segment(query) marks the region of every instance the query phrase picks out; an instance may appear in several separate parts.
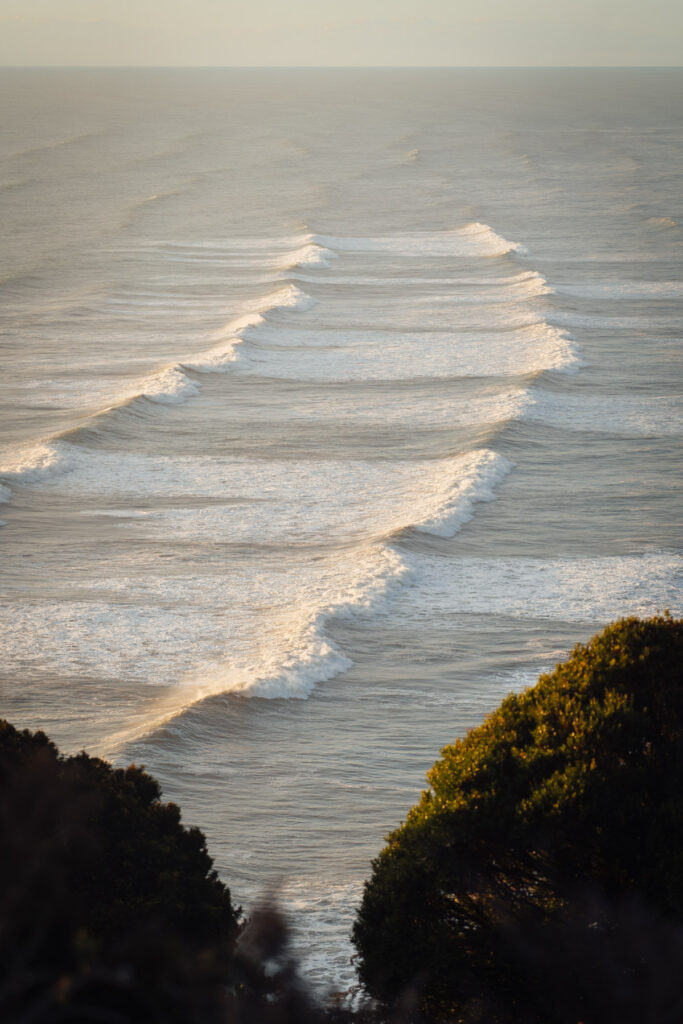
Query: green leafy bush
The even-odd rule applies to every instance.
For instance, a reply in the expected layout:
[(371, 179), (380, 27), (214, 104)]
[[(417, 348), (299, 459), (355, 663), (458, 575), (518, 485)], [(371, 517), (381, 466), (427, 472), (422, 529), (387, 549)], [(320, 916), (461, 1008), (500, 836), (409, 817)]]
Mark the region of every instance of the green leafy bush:
[[(411, 985), (418, 988), (427, 1020), (597, 1021), (610, 984), (632, 993), (638, 1015), (638, 999), (666, 998), (682, 1007), (683, 938), (675, 922), (683, 921), (683, 623), (665, 616), (644, 621), (628, 619), (615, 623), (523, 693), (510, 697), (478, 728), (446, 749), (428, 776), (429, 788), (376, 860), (354, 928), (361, 978), (372, 994), (390, 1004)], [(599, 982), (588, 967), (604, 961), (611, 966)], [(669, 984), (662, 987), (656, 962), (667, 964)], [(626, 1015), (619, 1020), (656, 1019)]]

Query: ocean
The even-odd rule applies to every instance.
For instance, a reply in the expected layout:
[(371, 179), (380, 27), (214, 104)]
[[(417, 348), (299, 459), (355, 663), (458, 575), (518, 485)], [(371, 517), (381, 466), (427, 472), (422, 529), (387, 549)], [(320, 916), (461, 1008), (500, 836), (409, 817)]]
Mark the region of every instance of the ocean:
[(371, 860), (415, 801), (440, 750), (618, 616), (681, 612), (681, 327), (683, 307), (683, 70), (211, 70), (1, 69), (0, 210), (1, 496), (0, 713), (18, 726), (45, 729), (61, 748), (146, 765), (189, 823), (203, 828), (218, 870), (247, 913), (262, 898), (277, 898), (288, 915), (305, 974), (313, 985), (347, 990), (355, 984), (348, 935)]

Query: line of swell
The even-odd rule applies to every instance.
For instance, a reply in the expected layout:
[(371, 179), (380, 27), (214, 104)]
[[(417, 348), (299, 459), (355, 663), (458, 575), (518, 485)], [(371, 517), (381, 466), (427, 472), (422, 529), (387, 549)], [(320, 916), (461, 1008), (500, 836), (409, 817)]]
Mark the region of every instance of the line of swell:
[[(92, 414), (78, 425), (77, 430), (82, 430), (84, 426), (100, 421), (105, 416), (122, 409), (129, 408), (141, 401), (167, 405), (180, 404), (197, 395), (201, 389), (199, 383), (187, 374), (187, 370), (202, 373), (227, 371), (237, 357), (237, 350), (247, 329), (266, 323), (268, 313), (279, 310), (286, 311), (307, 310), (316, 301), (295, 285), (289, 285), (259, 301), (253, 311), (231, 322), (213, 346), (182, 361), (166, 365), (142, 380), (135, 392)], [(13, 488), (26, 484), (34, 484), (70, 469), (69, 445), (59, 443), (67, 440), (74, 434), (74, 428), (68, 428), (41, 440), (20, 452), (13, 461), (0, 466), (0, 504), (7, 503), (11, 498)]]
[(315, 234), (311, 238), (319, 246), (338, 251), (363, 252), (389, 252), (411, 255), (421, 254), (490, 257), (503, 256), (513, 252), (523, 255), (527, 252), (521, 244), (506, 239), (486, 224), (479, 222), (471, 222), (461, 227), (439, 232), (416, 232), (399, 235), (370, 237), (337, 237)]
[(171, 697), (165, 697), (147, 719), (107, 737), (102, 743), (104, 752), (111, 753), (128, 743), (155, 732), (210, 698), (226, 694), (261, 699), (306, 699), (318, 683), (326, 681), (349, 669), (352, 663), (329, 636), (328, 628), (331, 620), (356, 619), (388, 611), (395, 593), (410, 583), (413, 573), (410, 557), (400, 547), (401, 540), (414, 531), (444, 538), (452, 537), (473, 517), (476, 504), (495, 500), (494, 488), (512, 470), (512, 463), (491, 450), (483, 449), (436, 463), (431, 493), (384, 536), (366, 546), (363, 559), (348, 560), (344, 582), (324, 607), (303, 613), (290, 629), (277, 661), (272, 658), (260, 667), (219, 667), (186, 680)]
[[(202, 678), (189, 680), (149, 718), (106, 740), (109, 750), (161, 728), (207, 698), (226, 693), (265, 698), (306, 698), (316, 684), (347, 670), (351, 664), (327, 633), (330, 620), (376, 614), (389, 607), (394, 592), (408, 583), (413, 569), (403, 542), (408, 537), (424, 533), (443, 538), (453, 537), (473, 516), (477, 503), (494, 500), (496, 488), (513, 468), (511, 463), (493, 450), (483, 449), (431, 463), (417, 500), (410, 504), (410, 510), (367, 545), (362, 561), (345, 560), (336, 591), (331, 592), (325, 606), (302, 611), (300, 621), (294, 623), (287, 634), (282, 650), (259, 667), (235, 665), (203, 673)], [(450, 232), (361, 239), (306, 235), (279, 260), (282, 269), (325, 267), (337, 251), (390, 252), (415, 256), (432, 253), (484, 258), (524, 253), (523, 247), (498, 235), (490, 226), (476, 222)], [(229, 326), (224, 337), (210, 349), (181, 363), (173, 363), (148, 380), (137, 397), (159, 402), (183, 401), (199, 388), (185, 370), (208, 372), (228, 368), (234, 361), (245, 330), (264, 324), (267, 311), (307, 309), (314, 300), (292, 284), (264, 300), (263, 307)], [(5, 488), (18, 480), (28, 480), (58, 471), (69, 457), (47, 444), (28, 462), (13, 468), (14, 476), (0, 475)], [(556, 365), (576, 368), (577, 355), (568, 352), (566, 335), (544, 323), (534, 327), (558, 348)], [(528, 271), (518, 281), (523, 300), (537, 293), (540, 275)], [(509, 411), (513, 419), (523, 417), (525, 405), (524, 401)]]
[[(378, 614), (389, 607), (395, 591), (410, 583), (412, 573), (411, 560), (401, 543), (412, 535), (426, 534), (450, 539), (473, 517), (477, 503), (495, 500), (495, 489), (513, 469), (513, 464), (493, 450), (483, 449), (432, 464), (430, 479), (425, 479), (421, 497), (412, 504), (410, 515), (394, 523), (372, 545), (364, 561), (362, 578), (355, 578), (351, 570), (343, 591), (302, 621), (289, 649), (284, 652), (276, 665), (245, 669), (234, 665), (203, 674), (201, 680), (190, 680), (174, 706), (161, 707), (147, 722), (108, 739), (112, 749), (161, 728), (211, 697), (227, 694), (264, 698), (306, 698), (316, 684), (346, 671), (352, 664), (329, 636), (328, 625), (334, 619)], [(454, 250), (481, 257), (526, 253), (522, 246), (504, 239), (486, 224), (472, 223), (449, 236), (413, 235), (396, 238), (358, 239), (313, 235), (310, 241), (324, 250), (365, 252), (400, 251), (415, 253), (416, 248), (441, 252)], [(582, 362), (568, 334), (542, 321), (531, 326), (538, 336), (553, 348), (553, 368), (575, 373)], [(524, 299), (552, 291), (539, 273), (527, 270), (518, 274), (514, 282)], [(524, 418), (532, 401), (525, 388), (514, 402), (507, 404), (504, 422)], [(326, 256), (319, 259), (314, 251), (315, 265), (325, 266)]]

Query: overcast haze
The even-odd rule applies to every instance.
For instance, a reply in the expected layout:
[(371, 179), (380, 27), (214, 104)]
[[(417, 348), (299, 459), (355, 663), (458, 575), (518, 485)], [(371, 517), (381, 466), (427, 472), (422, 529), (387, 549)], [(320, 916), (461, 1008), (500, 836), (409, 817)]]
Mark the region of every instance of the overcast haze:
[(419, 5), (413, 0), (231, 0), (155, 0), (0, 0), (0, 63), (6, 65), (367, 66), (424, 66), (681, 65), (683, 54), (683, 5), (677, 0), (655, 0), (646, 6), (635, 0), (556, 0), (424, 0)]

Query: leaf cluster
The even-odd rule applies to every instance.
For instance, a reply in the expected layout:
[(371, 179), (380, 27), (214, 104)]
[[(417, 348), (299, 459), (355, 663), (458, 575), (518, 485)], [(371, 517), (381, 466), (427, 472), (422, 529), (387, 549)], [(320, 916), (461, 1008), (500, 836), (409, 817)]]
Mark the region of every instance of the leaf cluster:
[(586, 645), (577, 646), (568, 661), (521, 694), (508, 697), (481, 726), (446, 748), (428, 776), (429, 787), (374, 863), (354, 929), (362, 979), (373, 994), (391, 1002), (411, 980), (422, 987), (422, 1005), (430, 1019), (456, 1019), (481, 1012), (493, 1021), (501, 1005), (518, 1021), (535, 1018), (532, 1002), (543, 1003), (543, 972), (519, 961), (526, 947), (556, 940), (560, 924), (581, 905), (595, 904), (586, 893), (599, 894), (602, 917), (584, 925), (614, 938), (621, 899), (636, 894), (651, 913), (683, 921), (683, 622), (662, 615), (649, 620), (625, 619), (610, 626)]

